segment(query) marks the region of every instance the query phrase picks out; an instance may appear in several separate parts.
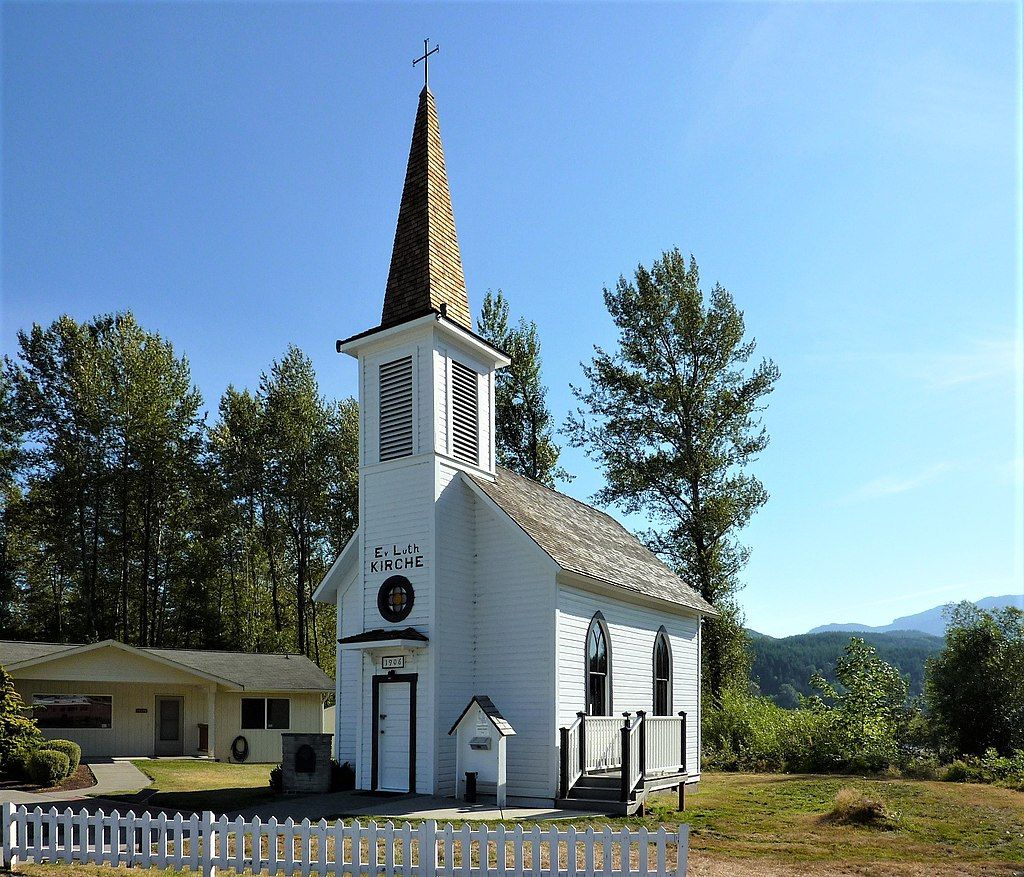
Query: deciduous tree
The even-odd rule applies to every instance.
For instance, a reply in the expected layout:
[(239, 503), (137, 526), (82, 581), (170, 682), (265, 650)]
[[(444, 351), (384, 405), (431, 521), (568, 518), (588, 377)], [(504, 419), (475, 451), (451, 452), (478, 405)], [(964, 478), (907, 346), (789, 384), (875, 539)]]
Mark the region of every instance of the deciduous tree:
[(1008, 755), (1018, 749), (1024, 750), (1024, 611), (1011, 606), (990, 613), (969, 602), (963, 602), (950, 609), (944, 650), (926, 665), (925, 694), (929, 721), (941, 748), (948, 757), (964, 754), (982, 755), (989, 747)]
[(614, 289), (604, 289), (604, 301), (618, 331), (617, 348), (609, 352), (596, 346), (594, 359), (583, 367), (587, 385), (573, 388), (581, 405), (568, 419), (566, 431), (574, 445), (582, 448), (603, 467), (606, 485), (597, 495), (598, 502), (652, 517), (654, 526), (645, 534), (650, 546), (724, 614), (707, 625), (704, 643), (704, 684), (712, 695), (734, 682), (745, 686), (749, 666), (741, 615), (734, 598), (748, 553), (737, 534), (768, 499), (767, 490), (747, 469), (769, 442), (758, 415), (780, 374), (770, 359), (751, 364), (756, 342), (747, 337), (744, 318), (728, 290), (716, 284), (708, 294), (701, 290), (697, 262), (674, 249), (665, 253), (650, 269), (639, 265), (631, 282), (622, 276)]

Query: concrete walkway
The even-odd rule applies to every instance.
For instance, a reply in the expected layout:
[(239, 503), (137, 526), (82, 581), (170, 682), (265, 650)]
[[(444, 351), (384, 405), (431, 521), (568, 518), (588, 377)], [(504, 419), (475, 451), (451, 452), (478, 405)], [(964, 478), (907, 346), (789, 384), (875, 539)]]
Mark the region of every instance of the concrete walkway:
[(275, 816), (279, 821), (290, 817), (297, 821), (307, 818), (312, 822), (347, 817), (379, 821), (383, 819), (455, 821), (496, 821), (573, 819), (606, 815), (598, 811), (573, 811), (541, 807), (513, 807), (499, 808), (493, 804), (482, 803), (470, 805), (456, 799), (419, 795), (384, 796), (351, 792), (340, 792), (311, 796), (281, 797), (244, 810), (228, 813), (233, 818), (239, 815), (248, 820), (257, 815), (262, 821)]
[(97, 783), (87, 788), (40, 793), (12, 791), (0, 791), (0, 802), (11, 802), (17, 804), (48, 807), (60, 802), (83, 801), (100, 796), (118, 793), (135, 793), (150, 785), (151, 780), (131, 762), (126, 760), (86, 761), (92, 771)]

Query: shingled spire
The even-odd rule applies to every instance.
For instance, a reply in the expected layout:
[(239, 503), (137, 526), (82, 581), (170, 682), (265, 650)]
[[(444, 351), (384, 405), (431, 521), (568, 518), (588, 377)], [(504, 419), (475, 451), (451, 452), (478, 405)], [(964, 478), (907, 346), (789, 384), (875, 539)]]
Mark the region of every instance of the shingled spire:
[(381, 325), (386, 328), (446, 307), (446, 316), (471, 331), (472, 323), (454, 220), (434, 97), (425, 86), (420, 94), (384, 301)]

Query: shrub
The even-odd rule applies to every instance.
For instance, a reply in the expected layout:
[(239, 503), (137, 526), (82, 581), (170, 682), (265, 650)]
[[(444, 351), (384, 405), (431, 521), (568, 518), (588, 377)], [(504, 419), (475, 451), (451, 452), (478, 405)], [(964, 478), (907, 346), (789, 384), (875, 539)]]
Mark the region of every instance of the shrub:
[(269, 785), (272, 791), (276, 794), (282, 793), (283, 789), (283, 777), (282, 766), (279, 764), (272, 768), (269, 775)]
[(73, 773), (78, 769), (81, 758), (81, 747), (76, 743), (72, 741), (63, 739), (55, 739), (46, 741), (39, 746), (40, 750), (63, 752), (68, 756), (69, 762), (69, 774)]
[(827, 821), (839, 824), (858, 825), (870, 827), (889, 828), (893, 827), (894, 819), (879, 801), (869, 798), (854, 788), (843, 788), (838, 791), (833, 807), (825, 817)]
[(1002, 785), (1024, 791), (1024, 751), (1016, 750), (1011, 756), (1001, 756), (995, 749), (989, 749), (981, 756), (966, 756), (954, 760), (943, 770), (942, 779), (952, 782), (970, 782)]
[(911, 779), (928, 780), (939, 779), (943, 771), (938, 759), (934, 754), (919, 754), (911, 757), (905, 761), (900, 770), (901, 775)]
[(54, 786), (69, 775), (70, 760), (64, 752), (40, 749), (30, 755), (28, 766), (31, 780), (41, 786), (46, 787)]
[(849, 759), (845, 747), (837, 745), (833, 719), (827, 711), (803, 708), (790, 710), (781, 708), (769, 699), (734, 690), (725, 692), (704, 712), (703, 743), (706, 766), (720, 770), (771, 772), (827, 772), (843, 769)]
[(355, 773), (353, 768), (349, 762), (339, 764), (335, 759), (331, 759), (331, 774), (330, 787), (331, 791), (346, 791), (354, 789), (355, 785)]

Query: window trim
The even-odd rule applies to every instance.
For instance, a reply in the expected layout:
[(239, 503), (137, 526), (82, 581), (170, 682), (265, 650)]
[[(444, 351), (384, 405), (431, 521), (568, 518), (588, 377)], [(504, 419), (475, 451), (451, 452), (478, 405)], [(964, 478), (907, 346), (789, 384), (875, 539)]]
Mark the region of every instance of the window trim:
[(606, 711), (600, 715), (609, 716), (614, 715), (612, 683), (612, 650), (610, 634), (607, 623), (601, 611), (597, 611), (592, 617), (587, 629), (583, 647), (585, 711), (587, 715), (598, 715), (591, 713), (590, 681), (591, 677), (589, 654), (589, 643), (592, 631), (595, 625), (600, 629), (604, 638), (606, 654), (605, 691)]
[(91, 732), (104, 731), (112, 731), (114, 727), (114, 693), (64, 692), (45, 692), (34, 692), (30, 695), (29, 714), (38, 724), (38, 719), (35, 718), (35, 697), (72, 697), (107, 698), (110, 702), (110, 723), (105, 727), (79, 727), (64, 725), (40, 726), (40, 730), (85, 731)]
[[(241, 731), (279, 731), (283, 732), (290, 731), (292, 727), (291, 722), (292, 712), (291, 707), (292, 697), (283, 696), (258, 695), (256, 696), (242, 696), (239, 701), (240, 709), (240, 720), (239, 725)], [(288, 723), (286, 727), (280, 728), (268, 728), (269, 700), (284, 700), (288, 705)], [(260, 727), (246, 727), (244, 721), (243, 704), (245, 700), (263, 701), (263, 725)]]
[[(652, 650), (652, 715), (673, 716), (674, 662), (671, 639), (663, 624), (656, 633)], [(657, 668), (657, 661), (658, 645), (664, 642), (668, 657), (668, 677), (664, 680), (667, 684), (667, 699), (666, 712), (660, 713), (657, 709), (657, 688), (659, 680)]]

